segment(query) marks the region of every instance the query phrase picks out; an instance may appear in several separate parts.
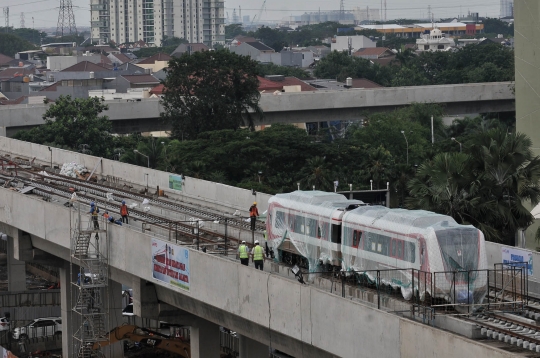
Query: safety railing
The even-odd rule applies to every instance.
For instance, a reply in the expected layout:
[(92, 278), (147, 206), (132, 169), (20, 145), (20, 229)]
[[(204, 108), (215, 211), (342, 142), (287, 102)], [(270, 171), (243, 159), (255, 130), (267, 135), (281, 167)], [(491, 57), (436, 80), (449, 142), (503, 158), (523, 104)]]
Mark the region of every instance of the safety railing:
[(485, 312), (515, 312), (522, 311), (527, 303), (528, 291), (526, 273), (527, 268), (522, 266), (513, 266), (498, 264), (492, 269), (460, 271), (429, 272), (413, 269), (364, 270), (333, 272), (326, 271), (306, 272), (296, 267), (289, 270), (300, 282), (310, 284), (347, 299), (357, 300), (374, 307), (392, 312), (410, 312), (428, 321), (432, 320), (434, 316), (441, 314), (468, 315), (481, 309)]

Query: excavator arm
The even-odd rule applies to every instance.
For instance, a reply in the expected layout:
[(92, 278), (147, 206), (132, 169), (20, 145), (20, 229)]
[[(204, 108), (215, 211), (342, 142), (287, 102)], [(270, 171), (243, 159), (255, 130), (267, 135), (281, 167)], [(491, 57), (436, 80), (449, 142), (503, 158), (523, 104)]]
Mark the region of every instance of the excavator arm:
[(127, 339), (133, 342), (139, 342), (144, 346), (162, 349), (179, 355), (185, 358), (190, 358), (190, 345), (182, 340), (172, 338), (146, 329), (131, 325), (126, 325), (117, 327), (110, 331), (106, 337), (103, 337), (109, 339), (99, 342), (97, 342), (92, 345), (92, 349), (96, 350), (102, 347)]

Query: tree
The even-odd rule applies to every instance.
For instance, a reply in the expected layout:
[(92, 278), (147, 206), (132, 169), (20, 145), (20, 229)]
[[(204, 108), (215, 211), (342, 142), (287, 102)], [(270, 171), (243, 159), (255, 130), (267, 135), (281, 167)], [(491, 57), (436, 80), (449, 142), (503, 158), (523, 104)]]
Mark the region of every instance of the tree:
[(166, 88), (162, 102), (164, 109), (161, 117), (172, 125), (172, 134), (174, 138), (195, 139), (201, 132), (224, 129), (231, 129), (235, 130), (244, 124), (250, 128), (254, 128), (254, 117), (262, 118), (262, 111), (258, 104), (261, 95), (258, 90), (257, 63), (248, 57), (237, 55), (226, 50), (197, 52), (191, 55), (185, 54), (181, 57), (170, 61), (167, 76), (163, 83)]
[(8, 56), (13, 56), (17, 53), (21, 51), (31, 50), (35, 49), (35, 46), (19, 37), (15, 35), (7, 33), (0, 33), (0, 53), (4, 54)]
[(303, 181), (303, 185), (309, 188), (313, 186), (318, 190), (327, 191), (333, 191), (333, 183), (331, 175), (332, 174), (328, 167), (324, 157), (315, 156), (315, 157), (308, 159), (305, 167), (303, 168), (302, 173), (304, 176)]
[(40, 144), (49, 144), (53, 146), (65, 147), (76, 151), (89, 150), (96, 156), (111, 157), (114, 145), (113, 138), (111, 134), (112, 125), (107, 116), (100, 116), (101, 112), (108, 110), (108, 106), (104, 104), (104, 98), (91, 97), (84, 99), (73, 99), (69, 96), (60, 96), (47, 110), (43, 116), (45, 124), (27, 131), (21, 131), (16, 134), (15, 138)]
[(411, 197), (407, 201), (408, 207), (429, 210), (452, 216), (457, 221), (464, 224), (471, 224), (482, 230), (487, 240), (501, 242), (505, 244), (513, 244), (516, 230), (526, 228), (533, 223), (533, 218), (529, 211), (524, 207), (523, 202), (528, 201), (535, 205), (540, 201), (540, 157), (532, 155), (530, 138), (522, 134), (509, 133), (502, 129), (498, 128), (484, 132), (480, 132), (470, 137), (463, 147), (463, 153), (440, 153), (430, 160), (421, 165), (415, 178), (408, 183)]

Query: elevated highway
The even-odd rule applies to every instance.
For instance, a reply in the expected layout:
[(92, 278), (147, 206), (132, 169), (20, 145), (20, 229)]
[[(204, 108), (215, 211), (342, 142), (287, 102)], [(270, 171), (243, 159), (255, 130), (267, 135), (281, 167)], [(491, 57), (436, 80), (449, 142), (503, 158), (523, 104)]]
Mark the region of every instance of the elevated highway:
[[(154, 318), (165, 312), (173, 312), (178, 322), (192, 326), (192, 357), (216, 358), (218, 353), (208, 351), (214, 339), (219, 339), (218, 327), (223, 326), (238, 332), (242, 337), (265, 347), (273, 347), (296, 357), (451, 357), (462, 356), (489, 357), (512, 357), (512, 353), (398, 316), (380, 311), (349, 299), (345, 299), (311, 285), (302, 285), (295, 281), (276, 274), (273, 265), (270, 270), (259, 271), (232, 261), (189, 248), (190, 285), (189, 291), (153, 278), (152, 271), (152, 244), (153, 232), (142, 232), (133, 227), (109, 225), (107, 236), (110, 246), (109, 264), (111, 280), (133, 287), (135, 314)], [(20, 260), (33, 257), (36, 250), (64, 260), (60, 270), (64, 342), (68, 341), (69, 328), (74, 329), (69, 313), (73, 304), (68, 288), (72, 287), (69, 275), (71, 218), (74, 210), (65, 206), (62, 201), (44, 201), (41, 197), (25, 195), (6, 188), (0, 188), (0, 230), (13, 240), (14, 258)], [(96, 173), (101, 177), (121, 177), (141, 186), (145, 186), (147, 172), (150, 187), (169, 187), (163, 182), (169, 178), (166, 173), (62, 150), (55, 149), (53, 155), (55, 163), (78, 162), (89, 168), (96, 167)], [(245, 210), (253, 199), (251, 192), (188, 178), (183, 196), (186, 201), (198, 198), (219, 207), (239, 208)], [(0, 139), (0, 153), (29, 158), (36, 157), (36, 163), (49, 163), (50, 153), (46, 147), (5, 138)], [(264, 209), (268, 195), (257, 194), (256, 199)], [(64, 347), (64, 353), (71, 358), (67, 342)], [(118, 309), (112, 307), (112, 317), (118, 316)], [(263, 355), (247, 355), (243, 357), (259, 357)]]
[[(482, 83), (428, 86), (382, 88), (372, 89), (324, 90), (309, 92), (270, 94), (262, 94), (260, 104), (265, 114), (264, 119), (256, 124), (261, 125), (270, 125), (274, 123), (298, 123), (362, 119), (368, 113), (392, 110), (415, 103), (438, 103), (446, 106), (446, 113), (450, 115), (460, 114), (515, 111), (515, 99), (512, 82), (495, 82), (493, 83)], [(110, 109), (104, 113), (113, 121), (114, 131), (118, 133), (157, 131), (171, 129), (159, 119), (162, 108), (158, 99), (145, 99), (140, 101), (126, 100), (106, 101)], [(22, 105), (0, 106), (0, 127), (4, 128), (8, 136), (21, 129), (43, 124), (42, 117), (48, 106), (43, 103), (38, 105)]]

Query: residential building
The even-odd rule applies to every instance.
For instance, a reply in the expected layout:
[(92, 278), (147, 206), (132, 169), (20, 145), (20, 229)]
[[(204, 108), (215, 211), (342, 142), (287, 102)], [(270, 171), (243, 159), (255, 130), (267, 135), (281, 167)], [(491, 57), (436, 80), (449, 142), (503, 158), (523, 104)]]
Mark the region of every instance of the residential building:
[(314, 54), (310, 50), (304, 49), (296, 49), (287, 47), (280, 52), (281, 56), (281, 66), (295, 67), (306, 68), (314, 64)]
[(513, 17), (514, 15), (514, 1), (512, 0), (500, 0), (500, 17), (502, 18), (509, 17)]
[(331, 51), (339, 51), (339, 52), (351, 50), (352, 53), (362, 48), (371, 48), (376, 47), (376, 41), (372, 40), (368, 37), (361, 35), (356, 36), (335, 36), (332, 40), (331, 47)]
[(315, 46), (309, 46), (305, 48), (309, 50), (314, 53), (314, 58), (315, 60), (319, 60), (323, 58), (330, 53), (331, 53), (331, 48), (327, 46), (322, 45), (319, 45)]
[(266, 54), (275, 53), (274, 49), (273, 49), (266, 45), (260, 42), (256, 41), (254, 42), (243, 42), (236, 46), (231, 46), (230, 51), (235, 53), (239, 55), (248, 56), (257, 61), (262, 62), (272, 62), (270, 61), (260, 61), (259, 58), (261, 54)]
[(4, 67), (8, 67), (9, 66), (8, 63), (13, 60), (14, 60), (13, 58), (0, 53), (0, 68)]
[(128, 89), (146, 88), (150, 89), (160, 84), (160, 80), (149, 74), (143, 74), (141, 75), (125, 75), (119, 77), (116, 84), (116, 88), (117, 92), (123, 93), (127, 93)]
[(315, 91), (318, 89), (301, 80), (295, 77), (286, 77), (282, 75), (268, 75), (264, 77), (257, 76), (259, 81), (259, 85), (258, 89), (263, 93), (287, 92)]
[(422, 35), (421, 38), (416, 40), (417, 47), (417, 51), (423, 52), (424, 51), (447, 51), (455, 47), (455, 43), (453, 39), (446, 38), (439, 28), (435, 28), (428, 33), (430, 34)]
[(363, 48), (353, 53), (353, 56), (366, 59), (378, 59), (391, 57), (395, 57), (395, 53), (390, 50), (390, 49), (383, 47), (376, 47), (372, 48)]
[(176, 57), (181, 57), (184, 53), (188, 53), (190, 54), (196, 52), (206, 51), (210, 49), (209, 47), (204, 44), (200, 43), (189, 43), (185, 44), (181, 44), (175, 49), (171, 55), (171, 56)]
[(91, 8), (91, 42), (107, 43), (112, 41), (118, 44), (132, 43), (142, 41), (155, 46), (160, 46), (165, 36), (183, 38), (193, 43), (203, 43), (212, 48), (216, 44), (224, 44), (225, 23), (224, 0), (185, 0), (181, 1), (167, 0), (90, 0)]
[(165, 53), (158, 53), (154, 55), (145, 59), (143, 59), (137, 62), (137, 66), (147, 69), (150, 69), (152, 73), (159, 71), (164, 68), (168, 67), (168, 62), (173, 58)]
[(97, 64), (113, 63), (106, 56), (99, 54), (94, 54), (87, 52), (82, 55), (78, 56), (48, 56), (46, 63), (46, 68), (53, 71), (61, 71), (72, 66), (82, 62), (89, 62)]

